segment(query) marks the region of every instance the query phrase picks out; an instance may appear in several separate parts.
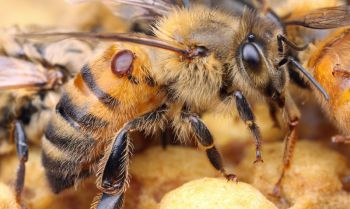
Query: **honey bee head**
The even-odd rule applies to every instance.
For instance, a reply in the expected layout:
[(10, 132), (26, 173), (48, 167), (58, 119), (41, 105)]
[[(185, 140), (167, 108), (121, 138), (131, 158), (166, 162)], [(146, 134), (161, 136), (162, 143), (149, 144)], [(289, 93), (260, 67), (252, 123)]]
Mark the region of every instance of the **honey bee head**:
[(180, 55), (172, 52), (164, 51), (159, 51), (157, 58), (156, 76), (159, 83), (165, 85), (172, 92), (172, 97), (182, 100), (191, 105), (204, 106), (210, 102), (214, 96), (217, 96), (222, 84), (222, 77), (224, 73), (225, 63), (231, 51), (233, 30), (235, 23), (230, 16), (220, 12), (200, 6), (194, 6), (188, 9), (179, 9), (175, 10), (168, 16), (159, 21), (154, 32), (157, 37), (181, 48), (185, 49), (188, 53), (185, 55)]
[[(243, 89), (253, 89), (270, 98), (277, 99), (283, 96), (284, 90), (288, 79), (288, 75), (284, 67), (278, 67), (278, 63), (283, 59), (283, 55), (278, 52), (277, 35), (282, 33), (282, 29), (266, 18), (260, 16), (255, 12), (250, 10), (246, 10), (240, 20), (239, 26), (234, 35), (234, 44), (233, 65), (234, 79), (239, 83), (246, 85)], [(243, 79), (246, 82), (238, 82)]]

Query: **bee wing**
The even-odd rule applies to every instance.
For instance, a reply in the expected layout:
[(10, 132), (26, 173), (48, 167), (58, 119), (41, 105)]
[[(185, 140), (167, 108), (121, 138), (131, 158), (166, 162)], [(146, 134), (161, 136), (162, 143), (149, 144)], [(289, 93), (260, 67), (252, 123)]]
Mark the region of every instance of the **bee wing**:
[[(170, 10), (175, 6), (187, 5), (189, 0), (99, 0), (104, 4), (112, 11), (114, 15), (129, 19), (140, 19), (151, 20), (157, 17), (167, 15)], [(92, 1), (90, 0), (67, 0), (68, 2), (79, 3)]]
[(348, 5), (343, 5), (343, 6), (324, 8), (319, 9), (311, 11), (311, 12), (306, 14), (306, 15), (290, 19), (289, 19), (284, 23), (287, 25), (298, 25), (310, 28), (317, 29), (328, 29), (341, 27), (348, 26), (350, 25), (350, 6)]
[(4, 57), (6, 56), (0, 56), (0, 90), (8, 90), (22, 88), (38, 88), (46, 85), (48, 81), (47, 76), (38, 66), (30, 62), (14, 58)]
[(171, 0), (102, 0), (102, 2), (110, 8), (115, 15), (121, 16), (128, 19), (132, 18), (145, 19), (153, 19), (157, 17), (167, 15), (171, 9), (175, 4), (173, 4)]
[(81, 32), (73, 32), (71, 33), (40, 33), (22, 34), (18, 34), (17, 37), (28, 38), (47, 38), (52, 39), (52, 38), (60, 40), (70, 38), (75, 38), (87, 40), (113, 41), (116, 42), (126, 42), (138, 44), (158, 48), (175, 52), (182, 55), (187, 55), (189, 53), (185, 47), (181, 45), (175, 45), (159, 39), (155, 37), (144, 35), (132, 33), (109, 33), (101, 34), (97, 33)]
[(92, 2), (96, 0), (66, 0), (66, 2), (74, 4), (79, 3)]

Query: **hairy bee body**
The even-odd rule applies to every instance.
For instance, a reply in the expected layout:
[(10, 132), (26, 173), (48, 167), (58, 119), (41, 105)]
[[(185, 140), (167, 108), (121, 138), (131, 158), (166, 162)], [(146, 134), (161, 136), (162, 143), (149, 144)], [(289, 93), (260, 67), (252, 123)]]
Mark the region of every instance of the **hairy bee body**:
[[(99, 208), (121, 208), (125, 191), (128, 185), (128, 167), (131, 150), (130, 133), (136, 130), (151, 134), (158, 129), (172, 128), (180, 139), (188, 139), (192, 136), (203, 146), (212, 165), (229, 180), (236, 179), (235, 175), (226, 173), (220, 154), (214, 144), (213, 137), (198, 115), (206, 111), (222, 111), (231, 115), (235, 108), (254, 137), (256, 148), (256, 162), (262, 161), (260, 132), (246, 96), (250, 99), (266, 101), (285, 111), (290, 130), (287, 139), (283, 171), (276, 188), (280, 185), (289, 162), (295, 140), (295, 128), (301, 115), (288, 90), (289, 76), (286, 63), (290, 63), (301, 73), (328, 99), (327, 93), (298, 62), (295, 57), (288, 53), (288, 48), (301, 51), (306, 49), (297, 45), (285, 38), (283, 22), (272, 12), (272, 18), (261, 14), (257, 11), (246, 9), (241, 16), (235, 16), (203, 6), (195, 5), (187, 7), (175, 8), (150, 1), (126, 1), (125, 4), (143, 7), (148, 15), (153, 12), (164, 16), (155, 24), (153, 31), (156, 37), (138, 36), (134, 34), (105, 34), (59, 33), (47, 34), (53, 36), (64, 36), (122, 42), (106, 45), (80, 72), (67, 86), (66, 90), (56, 108), (56, 112), (46, 132), (46, 137), (43, 141), (43, 163), (50, 183), (54, 191), (58, 192), (73, 185), (81, 179), (91, 174), (97, 174), (97, 186), (102, 194), (98, 199)], [(335, 11), (346, 17), (347, 7), (320, 10), (298, 18), (289, 23), (312, 28), (334, 28), (347, 24), (346, 18), (340, 22), (334, 19), (329, 22), (326, 15), (320, 17), (320, 13)], [(39, 38), (46, 34), (33, 34)], [(327, 24), (318, 24), (324, 20)], [(109, 1), (116, 4), (120, 1)]]
[[(46, 137), (43, 141), (43, 164), (46, 168), (46, 172), (53, 187), (56, 192), (72, 185), (82, 175), (89, 174), (94, 165), (103, 155), (106, 147), (111, 141), (117, 132), (126, 122), (158, 107), (164, 99), (164, 95), (154, 81), (150, 73), (150, 63), (147, 54), (138, 46), (126, 44), (114, 44), (107, 47), (103, 54), (100, 54), (87, 65), (84, 66), (79, 74), (72, 81), (67, 84), (66, 91), (60, 100), (56, 108), (56, 113), (48, 127), (46, 133)], [(134, 53), (135, 59), (133, 63), (132, 77), (118, 77), (114, 75), (110, 69), (109, 63), (113, 55), (125, 49), (130, 50)]]
[(309, 59), (307, 65), (313, 73), (314, 76), (325, 88), (329, 92), (330, 98), (329, 102), (325, 102), (322, 97), (318, 97), (318, 99), (329, 116), (336, 124), (344, 134), (349, 135), (350, 114), (349, 110), (350, 106), (350, 85), (349, 87), (350, 63), (348, 58), (350, 51), (350, 31), (347, 27), (346, 29), (341, 29), (332, 33), (324, 40), (316, 44), (316, 49), (312, 51)]
[[(244, 16), (240, 18), (231, 16), (216, 10), (200, 6), (196, 6), (189, 8), (175, 9), (170, 14), (159, 21), (154, 32), (157, 38), (168, 42), (175, 46), (184, 47), (194, 53), (191, 58), (169, 51), (158, 49), (137, 46), (132, 44), (110, 44), (87, 65), (83, 67), (80, 73), (66, 86), (66, 92), (62, 97), (56, 108), (56, 113), (46, 131), (46, 138), (43, 142), (43, 164), (54, 191), (58, 192), (91, 173), (97, 173), (106, 162), (113, 137), (127, 123), (146, 113), (154, 111), (165, 103), (168, 107), (165, 116), (156, 117), (158, 123), (169, 122), (180, 138), (185, 139), (189, 137), (191, 128), (184, 118), (183, 111), (200, 114), (204, 111), (213, 110), (226, 111), (231, 114), (236, 105), (234, 101), (234, 93), (238, 90), (249, 96), (264, 100), (264, 96), (259, 98), (256, 96), (262, 94), (267, 98), (273, 95), (279, 96), (284, 94), (288, 78), (286, 70), (272, 70), (280, 58), (277, 51), (277, 46), (268, 40), (274, 39), (281, 30), (271, 22), (260, 18), (257, 13), (247, 10)], [(263, 49), (267, 57), (260, 66), (263, 70), (254, 71), (241, 60), (239, 48), (250, 33), (254, 33), (259, 44), (263, 44)], [(134, 55), (132, 69), (128, 75), (118, 75), (111, 70), (112, 61), (120, 52), (131, 51)], [(164, 129), (164, 125), (156, 125), (145, 121), (146, 125), (136, 129), (144, 130), (148, 133), (153, 133), (156, 126)], [(242, 116), (245, 121), (249, 121), (249, 125), (255, 132), (255, 125), (252, 116)], [(202, 142), (208, 149), (212, 149), (212, 142)], [(236, 97), (246, 102), (238, 93)], [(242, 82), (245, 80), (254, 80), (250, 83)], [(220, 165), (217, 169), (224, 172)], [(121, 191), (126, 190), (124, 185)], [(243, 72), (245, 68), (250, 70)]]
[[(191, 10), (183, 10), (178, 11), (158, 22), (158, 30), (155, 31), (156, 36), (162, 39), (176, 44), (181, 43), (185, 45), (189, 48), (193, 46), (202, 44), (211, 49), (211, 54), (206, 58), (189, 61), (183, 61), (182, 59), (170, 52), (164, 52), (159, 54), (160, 58), (155, 65), (155, 72), (156, 80), (167, 86), (167, 89), (171, 91), (171, 95), (181, 102), (188, 103), (195, 109), (203, 110), (214, 109), (221, 103), (225, 93), (229, 93), (239, 89), (247, 96), (258, 100), (263, 99), (256, 96), (261, 93), (264, 95), (269, 96), (267, 84), (277, 88), (279, 92), (283, 92), (289, 76), (283, 71), (278, 72), (276, 71), (263, 70), (255, 72), (253, 71), (241, 72), (243, 68), (249, 68), (240, 59), (240, 51), (242, 43), (244, 43), (250, 33), (254, 34), (257, 40), (264, 42), (264, 53), (266, 52), (267, 58), (274, 57), (273, 61), (278, 61), (281, 57), (277, 52), (277, 45), (270, 42), (283, 30), (268, 19), (261, 18), (258, 13), (251, 10), (246, 10), (243, 16), (230, 16), (215, 10), (209, 10), (204, 7), (198, 7)], [(268, 67), (272, 67), (275, 63), (268, 61), (267, 66), (260, 66), (263, 68)], [(272, 78), (282, 76), (285, 80), (279, 80)], [(176, 26), (182, 23), (180, 31)], [(253, 79), (251, 83), (243, 81)], [(183, 24), (183, 19), (186, 19), (187, 24)], [(169, 84), (163, 81), (173, 81)]]
[[(8, 143), (14, 121), (18, 120), (22, 122), (26, 131), (28, 139), (32, 143), (39, 144), (45, 128), (49, 120), (52, 108), (55, 106), (60, 97), (60, 86), (77, 73), (81, 67), (81, 61), (92, 53), (92, 46), (85, 42), (76, 40), (65, 40), (55, 43), (51, 43), (42, 41), (39, 43), (32, 40), (23, 40), (15, 37), (15, 34), (29, 30), (31, 28), (24, 28), (10, 27), (12, 28), (1, 29), (0, 42), (0, 96), (1, 100), (0, 107), (0, 143), (3, 150), (7, 143), (14, 149), (13, 143)], [(0, 153), (6, 153), (10, 149), (6, 149), (7, 151), (0, 151)]]

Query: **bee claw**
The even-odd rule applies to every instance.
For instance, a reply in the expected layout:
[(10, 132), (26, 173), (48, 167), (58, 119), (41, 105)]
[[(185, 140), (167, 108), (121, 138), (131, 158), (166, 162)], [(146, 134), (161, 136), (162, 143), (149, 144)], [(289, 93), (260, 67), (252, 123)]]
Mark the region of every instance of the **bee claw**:
[(281, 203), (279, 204), (286, 205), (290, 205), (290, 204), (286, 198), (281, 195), (281, 186), (279, 185), (275, 185), (273, 190), (272, 193), (268, 193), (269, 196), (273, 198), (275, 198)]
[(281, 189), (279, 185), (275, 185), (272, 192), (273, 193), (269, 193), (270, 196), (277, 198), (281, 198)]
[(253, 164), (264, 163), (263, 159), (261, 158), (257, 158), (253, 163)]
[(238, 180), (236, 175), (234, 174), (225, 174), (224, 176), (229, 183), (229, 181), (233, 181), (237, 183), (238, 183)]

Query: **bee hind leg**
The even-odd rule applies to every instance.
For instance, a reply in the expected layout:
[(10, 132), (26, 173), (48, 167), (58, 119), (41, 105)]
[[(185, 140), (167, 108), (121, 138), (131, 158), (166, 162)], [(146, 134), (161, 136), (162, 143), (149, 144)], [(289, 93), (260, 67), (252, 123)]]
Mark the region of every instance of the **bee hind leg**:
[(112, 194), (100, 193), (95, 199), (92, 208), (101, 209), (118, 209), (122, 208), (123, 203), (124, 199), (124, 194)]
[(123, 203), (124, 192), (126, 191), (128, 183), (128, 170), (129, 160), (131, 153), (131, 144), (128, 135), (129, 131), (139, 130), (143, 130), (164, 122), (164, 116), (168, 107), (164, 105), (152, 112), (148, 113), (125, 124), (123, 128), (120, 129), (107, 151), (105, 156), (102, 159), (99, 165), (97, 187), (103, 192), (96, 205), (94, 208), (119, 209), (122, 207)]
[(17, 169), (15, 185), (15, 190), (16, 200), (20, 205), (21, 201), (21, 195), (24, 187), (25, 173), (25, 163), (27, 162), (28, 158), (28, 152), (27, 137), (26, 137), (23, 125), (20, 121), (16, 121), (15, 123), (14, 132), (14, 138), (16, 146), (17, 154), (19, 161), (19, 165)]
[(201, 121), (199, 117), (194, 115), (190, 113), (182, 113), (183, 120), (184, 119), (188, 119), (194, 132), (195, 132), (198, 143), (200, 143), (205, 149), (209, 160), (215, 169), (221, 172), (226, 179), (230, 181), (230, 180), (237, 181), (237, 178), (235, 174), (230, 174), (226, 172), (223, 165), (222, 158), (220, 154), (216, 148), (214, 144), (212, 135), (211, 134), (205, 124)]
[(108, 159), (102, 159), (101, 163), (106, 162), (104, 167), (100, 164), (99, 168), (103, 168), (102, 170), (103, 174), (98, 174), (98, 179), (97, 186), (102, 192), (101, 194), (97, 195), (93, 203), (91, 208), (118, 209), (122, 208), (123, 202), (123, 198), (127, 183), (128, 183), (128, 168), (130, 153), (130, 142), (127, 135), (129, 128), (123, 127), (118, 133), (109, 152)]

